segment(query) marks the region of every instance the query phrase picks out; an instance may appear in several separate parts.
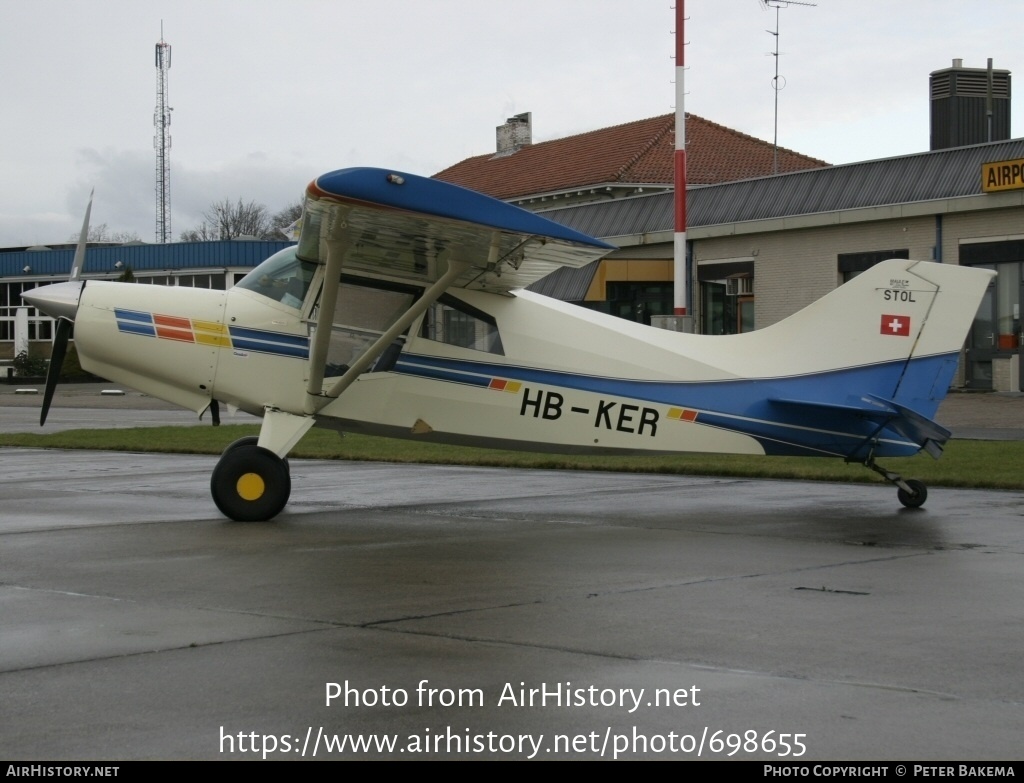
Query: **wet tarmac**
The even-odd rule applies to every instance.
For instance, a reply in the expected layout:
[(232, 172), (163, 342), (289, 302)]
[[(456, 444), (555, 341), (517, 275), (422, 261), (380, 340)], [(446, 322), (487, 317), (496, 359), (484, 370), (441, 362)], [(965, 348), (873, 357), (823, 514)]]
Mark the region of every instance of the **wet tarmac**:
[[(721, 758), (771, 760), (1019, 760), (1024, 732), (1024, 567), (1024, 493), (932, 489), (925, 509), (903, 510), (887, 486), (292, 460), (293, 499), (275, 523), (239, 524), (220, 518), (208, 495), (213, 457), (30, 450), (4, 451), (0, 492), (0, 757), (25, 759), (486, 758)], [(30, 407), (7, 406), (0, 427), (36, 414)]]

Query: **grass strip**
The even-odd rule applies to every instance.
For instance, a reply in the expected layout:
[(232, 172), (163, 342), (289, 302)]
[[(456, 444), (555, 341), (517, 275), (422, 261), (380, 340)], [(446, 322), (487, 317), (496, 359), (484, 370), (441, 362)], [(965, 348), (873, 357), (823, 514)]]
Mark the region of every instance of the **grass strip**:
[[(303, 458), (548, 469), (560, 469), (851, 482), (878, 482), (882, 479), (862, 466), (828, 458), (690, 454), (635, 456), (577, 456), (472, 448), (350, 434), (341, 437), (335, 432), (315, 429), (306, 435), (289, 456)], [(226, 425), (219, 427), (181, 426), (70, 430), (46, 434), (0, 434), (0, 447), (109, 450), (114, 451), (206, 454), (217, 455), (236, 438), (258, 434), (258, 425)], [(923, 481), (928, 485), (967, 488), (1024, 489), (1024, 442), (957, 440), (950, 442), (942, 459), (935, 461), (925, 456), (882, 460), (886, 468)]]

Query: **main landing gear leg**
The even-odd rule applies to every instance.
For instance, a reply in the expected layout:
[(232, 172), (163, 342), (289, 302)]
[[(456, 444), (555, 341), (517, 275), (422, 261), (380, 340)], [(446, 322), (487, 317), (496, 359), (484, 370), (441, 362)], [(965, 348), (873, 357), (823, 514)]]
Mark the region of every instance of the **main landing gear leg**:
[(879, 474), (887, 481), (895, 485), (898, 490), (898, 498), (901, 504), (908, 508), (920, 508), (925, 502), (928, 494), (926, 485), (918, 479), (905, 479), (899, 474), (887, 470), (878, 465), (872, 457), (865, 461), (864, 465)]

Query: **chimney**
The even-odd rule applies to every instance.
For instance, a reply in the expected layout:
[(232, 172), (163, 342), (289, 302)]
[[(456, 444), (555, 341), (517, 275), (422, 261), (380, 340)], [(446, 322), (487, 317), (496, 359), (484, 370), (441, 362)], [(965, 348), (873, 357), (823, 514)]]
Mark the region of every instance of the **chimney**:
[(505, 124), (496, 127), (496, 145), (497, 151), (496, 156), (510, 155), (523, 147), (532, 144), (532, 122), (531, 113), (526, 112), (507, 119)]
[(986, 68), (964, 68), (962, 58), (952, 60), (952, 67), (930, 73), (930, 98), (931, 138), (930, 149), (935, 150), (1011, 139), (1010, 116), (1010, 72), (1006, 70), (993, 70), (991, 57)]

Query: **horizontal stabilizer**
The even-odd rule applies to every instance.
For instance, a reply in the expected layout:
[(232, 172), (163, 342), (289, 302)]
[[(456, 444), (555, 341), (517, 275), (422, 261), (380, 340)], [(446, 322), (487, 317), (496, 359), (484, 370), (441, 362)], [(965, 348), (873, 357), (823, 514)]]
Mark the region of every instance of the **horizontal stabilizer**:
[(809, 411), (830, 413), (840, 419), (852, 417), (873, 422), (915, 443), (935, 459), (941, 455), (944, 445), (949, 439), (952, 433), (934, 421), (909, 408), (894, 401), (873, 395), (867, 395), (857, 399), (843, 403), (774, 398), (768, 401), (774, 404), (805, 409)]
[(918, 444), (933, 458), (938, 459), (942, 452), (944, 444), (948, 441), (952, 433), (934, 421), (905, 406), (893, 401), (875, 397), (874, 399), (895, 409), (898, 414), (887, 426)]

